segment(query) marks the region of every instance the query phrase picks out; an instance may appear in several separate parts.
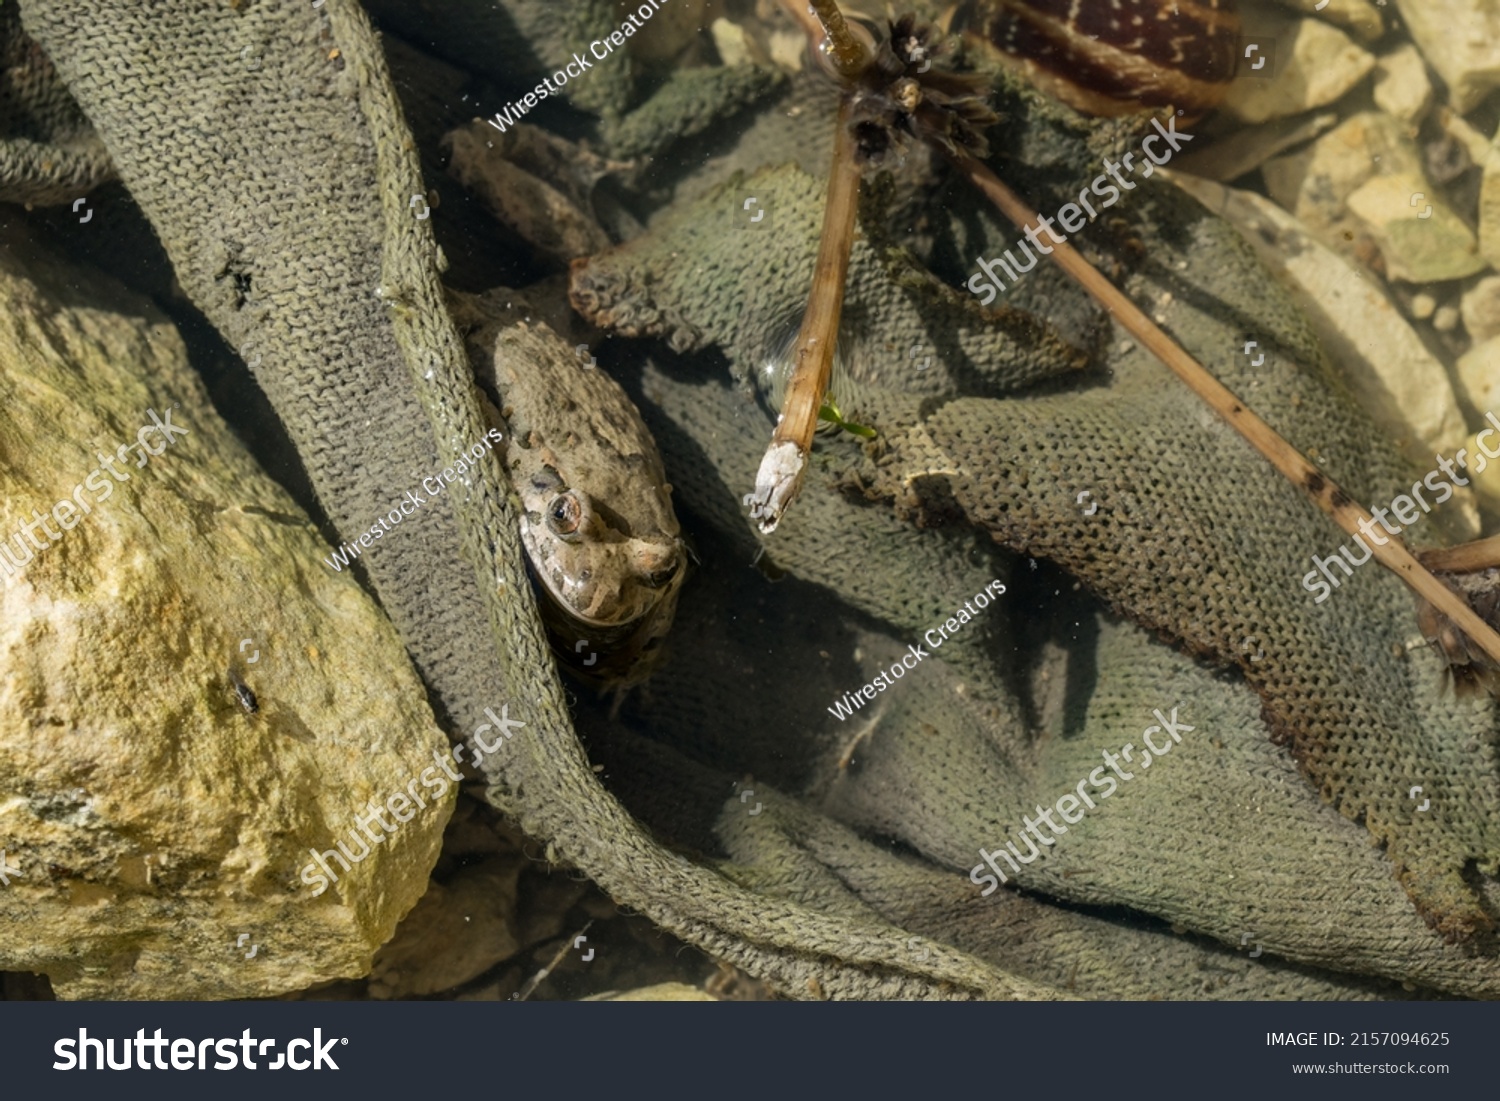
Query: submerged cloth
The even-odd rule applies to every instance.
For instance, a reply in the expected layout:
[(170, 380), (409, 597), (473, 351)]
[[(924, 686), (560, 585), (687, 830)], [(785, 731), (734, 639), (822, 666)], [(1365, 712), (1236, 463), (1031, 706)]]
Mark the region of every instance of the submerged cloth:
[[(1436, 656), (1403, 648), (1415, 622), (1401, 587), (1372, 564), (1316, 608), (1298, 585), (1308, 553), (1338, 546), (1338, 532), (1051, 272), (1039, 267), (1003, 311), (982, 312), (959, 288), (974, 253), (991, 257), (1008, 238), (971, 195), (927, 195), (921, 257), (888, 240), (879, 211), (922, 210), (922, 187), (870, 188), (849, 283), (863, 371), (845, 415), (877, 427), (876, 444), (825, 438), (802, 500), (763, 545), (742, 509), (770, 423), (742, 382), (804, 297), (821, 207), (819, 177), (787, 162), (826, 145), (826, 112), (776, 102), (740, 135), (741, 151), (675, 181), (679, 196), (641, 237), (580, 272), (574, 298), (599, 321), (645, 341), (626, 372), (663, 450), (685, 524), (706, 565), (686, 584), (668, 663), (613, 719), (587, 699), (571, 712), (527, 584), (515, 510), (502, 470), (486, 455), (464, 491), (430, 502), (411, 522), (421, 535), (372, 547), (364, 566), (456, 739), (501, 705), (525, 725), (490, 762), (490, 799), (626, 906), (797, 998), (1404, 997), (1402, 983), (1464, 996), (1500, 992), (1500, 969), (1484, 937), (1499, 846), (1494, 709), (1444, 696)], [(182, 289), (232, 346), (254, 348), (253, 370), (294, 443), (322, 509), (345, 537), (364, 529), (394, 494), (449, 464), (485, 431), (474, 383), (443, 301), (425, 182), (377, 37), (353, 0), (107, 5), (91, 0), (24, 0), (20, 16), (72, 99), (37, 81), (28, 127), (0, 135), (0, 179), (66, 200), (75, 167), (36, 159), (26, 142), (90, 148), (76, 125), (80, 109), (169, 254)], [(1218, 373), (1361, 500), (1386, 501), (1411, 479), (1351, 400), (1334, 386), (1295, 312), (1224, 226), (1191, 205), (1144, 189), (1097, 247), (1142, 239), (1129, 287)], [(1117, 141), (1000, 80), (1009, 125), (993, 163), (1040, 204), (1055, 202)], [(1191, 731), (987, 894), (969, 872), (1010, 840), (1024, 854), (1021, 825), (1172, 710)], [(736, 222), (747, 180), (764, 191), (776, 233)], [(936, 645), (927, 635), (997, 581), (1006, 591)], [(1249, 331), (1274, 354), (1256, 376), (1233, 355)], [(884, 669), (892, 680), (841, 717), (830, 709)], [(1420, 783), (1435, 811), (1418, 817), (1406, 794)], [(541, 15), (505, 33), (544, 33)], [(804, 80), (790, 96), (824, 97)]]

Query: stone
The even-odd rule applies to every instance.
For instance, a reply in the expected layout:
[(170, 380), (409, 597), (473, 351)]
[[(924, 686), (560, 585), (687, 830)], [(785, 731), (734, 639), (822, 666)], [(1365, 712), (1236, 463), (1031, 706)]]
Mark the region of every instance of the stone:
[(1493, 337), (1476, 345), (1458, 359), (1455, 368), (1458, 395), (1471, 407), (1472, 423), (1478, 423), (1488, 411), (1500, 416), (1500, 337)]
[(1365, 223), (1379, 244), (1389, 277), (1419, 284), (1466, 278), (1488, 266), (1479, 253), (1477, 239), (1458, 215), (1430, 190), (1431, 185), (1418, 175), (1379, 175), (1363, 184), (1347, 200), (1348, 209)]
[[(1199, 201), (1234, 224), (1273, 272), (1299, 292), (1299, 301), (1329, 357), (1373, 418), (1415, 461), (1429, 462), (1434, 448), (1451, 454), (1466, 436), (1466, 427), (1447, 373), (1371, 276), (1318, 243), (1294, 218), (1260, 195), (1173, 173), (1172, 178)], [(1477, 518), (1469, 506), (1466, 521), (1477, 533)]]
[(1448, 86), (1450, 105), (1461, 114), (1468, 114), (1493, 89), (1500, 85), (1500, 7), (1491, 0), (1397, 0), (1397, 6), (1412, 38), (1421, 50), (1427, 61)]
[(1366, 182), (1382, 172), (1418, 173), (1422, 171), (1420, 152), (1399, 122), (1380, 112), (1357, 113), (1300, 151), (1268, 161), (1261, 170), (1271, 197), (1328, 246), (1345, 255), (1353, 255), (1352, 240), (1365, 231), (1361, 222), (1348, 211), (1345, 200)]
[(1373, 72), (1373, 94), (1377, 106), (1387, 114), (1413, 127), (1420, 123), (1432, 106), (1434, 99), (1434, 91), (1421, 54), (1414, 45), (1408, 43), (1380, 58)]
[(677, 1002), (681, 1001), (696, 1002), (715, 1002), (720, 1000), (702, 989), (678, 982), (666, 982), (622, 992), (614, 992), (588, 997), (583, 1001), (621, 1002), (638, 1001)]
[(1174, 165), (1178, 170), (1191, 175), (1228, 183), (1240, 178), (1288, 150), (1297, 148), (1328, 131), (1338, 122), (1338, 114), (1331, 112), (1300, 117), (1274, 120), (1259, 126), (1240, 128), (1218, 139), (1204, 150), (1176, 158)]
[(401, 924), (392, 940), (377, 953), (370, 978), (369, 991), (371, 998), (392, 999), (432, 995), (472, 980), (521, 949), (515, 926), (517, 881), (528, 860), (523, 856), (497, 856), (460, 869), (445, 882), (434, 881), (422, 899)]
[(1261, 170), (1271, 196), (1328, 247), (1346, 257), (1367, 264), (1378, 247), (1392, 276), (1417, 282), (1465, 277), (1484, 267), (1472, 231), (1441, 197), (1424, 172), (1421, 153), (1400, 122), (1380, 112), (1364, 112), (1353, 116), (1303, 150), (1268, 162)]
[(746, 63), (751, 59), (745, 31), (741, 26), (724, 18), (717, 18), (711, 23), (710, 32), (721, 61), (726, 67)]
[[(651, 18), (644, 20), (641, 32), (627, 40), (632, 57), (645, 62), (665, 63), (681, 55), (692, 43), (705, 21), (705, 15), (712, 5), (710, 0), (677, 0), (677, 2), (662, 4), (653, 11)], [(621, 5), (620, 17), (624, 20), (636, 5)]]
[(770, 51), (773, 61), (785, 69), (795, 72), (801, 71), (808, 46), (807, 38), (799, 31), (779, 30), (770, 35)]
[(1478, 211), (1478, 228), (1481, 254), (1493, 266), (1500, 267), (1500, 139), (1491, 145), (1482, 164), (1483, 169)]
[(1442, 306), (1433, 314), (1432, 323), (1434, 330), (1443, 333), (1451, 333), (1457, 330), (1461, 318), (1459, 310), (1452, 306)]
[[(1369, 45), (1385, 33), (1384, 21), (1378, 9), (1368, 0), (1278, 0), (1283, 6), (1307, 16), (1313, 16), (1338, 25), (1359, 41)], [(1379, 0), (1383, 7), (1385, 0)]]
[[(1471, 460), (1467, 467), (1467, 476), (1481, 500), (1492, 508), (1500, 505), (1500, 463), (1487, 461), (1483, 470), (1476, 470), (1477, 463)], [(1469, 456), (1476, 456), (1482, 453), (1478, 436), (1484, 434), (1484, 429), (1468, 438), (1467, 445)]]
[(1264, 78), (1246, 75), (1243, 65), (1224, 102), (1224, 108), (1241, 121), (1254, 124), (1298, 114), (1336, 102), (1365, 77), (1375, 65), (1375, 58), (1337, 28), (1315, 19), (1289, 19), (1268, 9), (1248, 9), (1244, 14), (1244, 37), (1275, 42), (1275, 70)]
[(1489, 154), (1490, 140), (1459, 114), (1445, 105), (1437, 111), (1437, 121), (1444, 134), (1462, 147), (1469, 159), (1469, 164), (1464, 166), (1460, 171), (1466, 170), (1471, 166), (1484, 164)]
[[(0, 888), (0, 970), (46, 974), (59, 998), (155, 1000), (270, 997), (368, 971), (375, 952), (425, 890), (457, 790), (430, 790), (421, 810), (381, 811), (378, 842), (350, 844), (349, 835), (368, 804), (414, 786), (449, 748), (394, 626), (352, 575), (325, 565), (330, 549), (296, 503), (261, 470), (215, 411), (175, 328), (148, 302), (95, 272), (63, 264), (11, 227), (0, 228), (0, 376), (8, 380), (0, 424), (0, 538), (15, 555), (0, 571), (0, 846), (16, 873)], [(58, 529), (24, 548), (18, 527), (47, 509)], [(311, 855), (330, 851), (331, 882)], [(173, 428), (138, 432), (159, 417)]]
[(1465, 292), (1461, 301), (1461, 314), (1465, 329), (1474, 342), (1478, 344), (1500, 335), (1500, 276), (1491, 275), (1480, 280)]
[(1437, 308), (1437, 303), (1434, 297), (1426, 292), (1422, 292), (1413, 296), (1409, 304), (1409, 312), (1411, 317), (1416, 320), (1426, 320), (1432, 317)]

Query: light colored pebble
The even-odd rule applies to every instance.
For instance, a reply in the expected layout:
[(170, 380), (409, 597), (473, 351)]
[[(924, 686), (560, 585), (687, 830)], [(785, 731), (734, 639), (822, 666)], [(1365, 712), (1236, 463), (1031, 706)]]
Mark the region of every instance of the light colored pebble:
[(1232, 85), (1223, 107), (1241, 121), (1253, 124), (1295, 115), (1338, 101), (1371, 71), (1376, 59), (1337, 28), (1315, 19), (1288, 19), (1267, 9), (1246, 10), (1243, 35), (1276, 42), (1276, 67), (1271, 77), (1241, 75)]
[(1464, 293), (1461, 303), (1461, 312), (1465, 330), (1477, 345), (1500, 335), (1500, 276), (1491, 275), (1482, 279)]
[(1460, 113), (1467, 114), (1493, 89), (1500, 86), (1500, 6), (1492, 0), (1396, 0), (1397, 6), (1414, 40), (1431, 66), (1448, 86), (1451, 106)]
[(1478, 212), (1480, 252), (1491, 265), (1500, 267), (1500, 141), (1495, 141), (1491, 146), (1482, 162), (1483, 172)]
[(1434, 91), (1423, 58), (1415, 46), (1409, 43), (1380, 58), (1373, 73), (1373, 92), (1375, 101), (1382, 111), (1411, 126), (1418, 124), (1431, 108), (1434, 98)]
[[(1325, 20), (1341, 27), (1359, 41), (1369, 45), (1384, 34), (1384, 23), (1378, 8), (1368, 0), (1278, 0), (1283, 6), (1305, 15)], [(1385, 0), (1379, 0), (1380, 5), (1384, 6)]]
[(1196, 176), (1231, 183), (1287, 150), (1296, 148), (1330, 130), (1338, 121), (1338, 115), (1332, 111), (1315, 115), (1276, 120), (1257, 126), (1238, 129), (1201, 151), (1179, 157), (1173, 163), (1178, 170)]
[[(1364, 222), (1379, 243), (1389, 277), (1416, 283), (1429, 283), (1464, 278), (1483, 270), (1487, 265), (1479, 253), (1477, 240), (1464, 222), (1447, 206), (1420, 175), (1377, 175), (1348, 197), (1347, 208)], [(1453, 325), (1457, 324), (1458, 312), (1453, 309)]]
[(1446, 106), (1441, 106), (1437, 113), (1437, 121), (1442, 130), (1465, 148), (1474, 165), (1483, 165), (1487, 158), (1491, 144), (1488, 138), (1459, 114)]
[(1368, 111), (1354, 115), (1304, 149), (1264, 164), (1262, 174), (1272, 197), (1326, 245), (1347, 256), (1354, 256), (1353, 242), (1363, 231), (1362, 223), (1347, 210), (1346, 199), (1369, 180), (1380, 174), (1422, 174), (1421, 155), (1401, 123), (1380, 112)]
[(746, 63), (750, 60), (745, 33), (742, 27), (724, 18), (719, 18), (714, 20), (710, 27), (710, 32), (715, 44), (716, 49), (725, 66), (733, 66)]
[(770, 50), (773, 61), (784, 68), (793, 71), (801, 71), (807, 46), (807, 39), (802, 33), (793, 31), (777, 31), (770, 36)]
[(1456, 331), (1460, 321), (1460, 311), (1453, 306), (1442, 306), (1433, 314), (1432, 325), (1437, 331), (1446, 333)]
[(1477, 344), (1457, 361), (1455, 368), (1458, 394), (1472, 409), (1476, 416), (1481, 417), (1487, 411), (1500, 412), (1500, 336)]
[[(1471, 457), (1466, 470), (1466, 474), (1473, 488), (1484, 502), (1492, 508), (1500, 504), (1500, 463), (1488, 459), (1483, 470), (1475, 472), (1476, 464)], [(1466, 444), (1469, 456), (1475, 456), (1481, 453), (1478, 435), (1483, 434), (1484, 430), (1470, 436)], [(1490, 436), (1486, 441), (1492, 443), (1492, 449), (1494, 436)]]
[(1409, 307), (1410, 316), (1417, 320), (1426, 320), (1432, 316), (1437, 308), (1437, 303), (1434, 297), (1427, 293), (1423, 292), (1415, 295), (1411, 300)]

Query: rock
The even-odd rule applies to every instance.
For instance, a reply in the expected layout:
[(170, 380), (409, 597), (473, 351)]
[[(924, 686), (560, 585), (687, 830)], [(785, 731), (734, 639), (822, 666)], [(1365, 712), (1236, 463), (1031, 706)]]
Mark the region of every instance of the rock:
[(1465, 329), (1476, 344), (1482, 343), (1500, 334), (1500, 276), (1491, 275), (1482, 279), (1464, 293), (1461, 303), (1461, 314)]
[[(1392, 435), (1414, 461), (1429, 463), (1434, 448), (1452, 453), (1467, 433), (1444, 365), (1432, 355), (1372, 277), (1319, 244), (1290, 215), (1260, 195), (1173, 173), (1172, 177), (1211, 210), (1228, 219), (1255, 248), (1269, 268), (1299, 292), (1303, 308), (1336, 368), (1377, 423)], [(1465, 518), (1477, 533), (1476, 517), (1469, 507)]]
[(1478, 212), (1480, 252), (1492, 266), (1500, 267), (1500, 134), (1492, 144), (1482, 162), (1483, 170)]
[(1441, 106), (1437, 113), (1437, 121), (1444, 134), (1462, 148), (1467, 156), (1469, 162), (1461, 167), (1454, 177), (1473, 166), (1484, 164), (1489, 156), (1490, 140), (1459, 114), (1446, 106)]
[(1275, 44), (1275, 63), (1264, 76), (1248, 74), (1243, 63), (1223, 106), (1239, 120), (1253, 124), (1295, 115), (1338, 101), (1375, 66), (1375, 58), (1338, 29), (1316, 19), (1290, 19), (1268, 9), (1245, 10), (1243, 36)]
[(516, 885), (527, 860), (520, 856), (499, 856), (460, 869), (445, 883), (433, 882), (424, 896), (399, 927), (393, 939), (378, 952), (370, 978), (369, 991), (372, 998), (389, 999), (431, 995), (466, 983), (517, 952), (522, 947), (515, 930)]
[(1408, 43), (1380, 58), (1374, 70), (1373, 92), (1376, 105), (1387, 114), (1413, 127), (1420, 123), (1430, 109), (1434, 99), (1434, 90), (1428, 77), (1425, 62), (1416, 47)]
[[(711, 0), (679, 0), (668, 4), (661, 4), (643, 24), (642, 31), (626, 41), (633, 57), (646, 62), (668, 62), (682, 54), (693, 41), (706, 21), (704, 17), (711, 5)], [(637, 6), (633, 4), (622, 4), (619, 17), (624, 20)]]
[(721, 61), (726, 67), (746, 63), (750, 60), (750, 52), (745, 31), (741, 26), (722, 17), (714, 20), (710, 27), (710, 32)]
[(1397, 5), (1411, 35), (1428, 62), (1448, 86), (1450, 105), (1461, 114), (1467, 114), (1494, 88), (1500, 85), (1500, 7), (1491, 0), (1397, 0)]
[(1432, 319), (1433, 328), (1439, 332), (1448, 333), (1455, 332), (1461, 319), (1459, 310), (1451, 306), (1444, 306), (1437, 309)]
[(778, 30), (770, 36), (770, 51), (772, 59), (776, 64), (789, 71), (800, 73), (808, 47), (808, 40), (800, 31), (788, 30)]
[(1430, 294), (1423, 292), (1413, 296), (1409, 305), (1409, 312), (1411, 317), (1416, 320), (1426, 320), (1432, 317), (1437, 308), (1437, 303), (1434, 297)]
[(1458, 394), (1472, 409), (1472, 423), (1478, 423), (1488, 411), (1500, 416), (1500, 337), (1494, 337), (1476, 345), (1458, 360), (1455, 367)]
[(1338, 122), (1338, 114), (1329, 112), (1310, 116), (1275, 120), (1259, 126), (1236, 129), (1200, 152), (1178, 157), (1173, 163), (1178, 170), (1191, 175), (1223, 182), (1231, 182), (1252, 171), (1287, 150), (1300, 146), (1326, 132)]
[[(383, 811), (378, 842), (361, 845), (348, 837), (367, 804), (416, 785), (448, 746), (394, 627), (353, 577), (323, 564), (330, 550), (290, 497), (263, 473), (214, 410), (174, 327), (148, 303), (95, 272), (65, 266), (7, 227), (0, 231), (0, 361), (8, 391), (0, 412), (0, 538), (15, 555), (0, 574), (0, 848), (18, 871), (0, 891), (0, 969), (47, 974), (59, 998), (180, 999), (268, 997), (367, 971), (375, 951), (424, 891), (457, 790), (428, 790), (423, 807)], [(17, 528), (45, 511), (57, 522), (32, 547)], [(240, 703), (226, 670), (232, 659), (255, 700), (253, 715)], [(167, 445), (163, 429), (137, 434), (157, 418), (186, 434)], [(309, 855), (331, 851), (332, 883)]]
[(1364, 112), (1351, 117), (1303, 151), (1267, 162), (1262, 171), (1270, 194), (1324, 244), (1345, 256), (1366, 264), (1371, 248), (1379, 248), (1393, 276), (1413, 280), (1461, 278), (1482, 268), (1472, 233), (1440, 196), (1424, 174), (1421, 153), (1399, 122), (1380, 112)]
[[(1377, 8), (1367, 0), (1278, 0), (1283, 6), (1305, 15), (1324, 19), (1341, 27), (1361, 42), (1368, 44), (1380, 38), (1385, 32), (1383, 20)], [(1379, 0), (1382, 6), (1386, 0)]]
[(1364, 112), (1351, 117), (1301, 151), (1267, 162), (1261, 170), (1271, 196), (1327, 245), (1349, 255), (1346, 232), (1363, 231), (1363, 225), (1346, 210), (1347, 197), (1380, 172), (1421, 173), (1420, 153), (1398, 122), (1379, 112)]
[[(1492, 508), (1500, 505), (1500, 463), (1488, 459), (1483, 470), (1475, 471), (1477, 464), (1471, 460), (1466, 469), (1469, 480), (1480, 498)], [(1470, 436), (1466, 444), (1469, 456), (1476, 456), (1482, 453), (1478, 436), (1484, 433), (1484, 429)], [(1488, 438), (1493, 441), (1493, 435)]]
[(1439, 197), (1427, 190), (1432, 186), (1418, 175), (1381, 175), (1370, 180), (1348, 197), (1347, 207), (1365, 223), (1379, 243), (1389, 277), (1422, 284), (1464, 278), (1488, 266), (1478, 252), (1478, 242), (1466, 224)]
[(639, 1001), (677, 1002), (681, 1001), (696, 1002), (714, 1002), (720, 1000), (700, 988), (681, 983), (667, 982), (623, 992), (613, 992), (582, 999), (588, 1001), (620, 1002)]

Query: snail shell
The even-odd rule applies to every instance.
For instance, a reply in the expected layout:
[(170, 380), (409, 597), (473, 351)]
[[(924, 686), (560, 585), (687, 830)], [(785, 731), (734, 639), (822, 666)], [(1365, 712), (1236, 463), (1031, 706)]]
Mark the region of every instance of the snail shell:
[(1139, 110), (1172, 106), (1191, 120), (1210, 112), (1222, 99), (1235, 73), (1240, 22), (1234, 0), (964, 0), (955, 13), (952, 29), (965, 31), (967, 39), (1015, 60), (1035, 84), (1081, 112), (1113, 117)]

